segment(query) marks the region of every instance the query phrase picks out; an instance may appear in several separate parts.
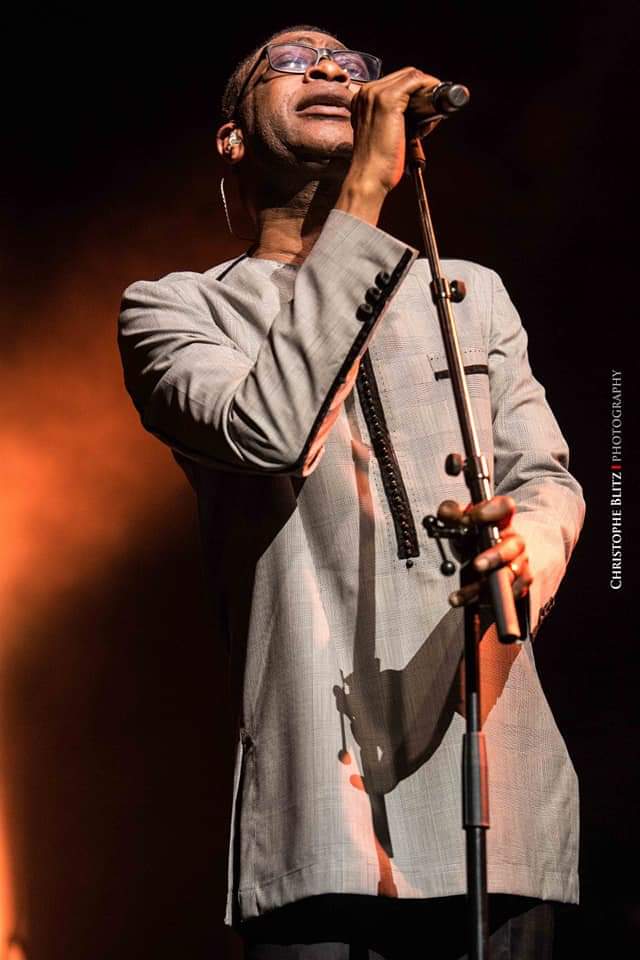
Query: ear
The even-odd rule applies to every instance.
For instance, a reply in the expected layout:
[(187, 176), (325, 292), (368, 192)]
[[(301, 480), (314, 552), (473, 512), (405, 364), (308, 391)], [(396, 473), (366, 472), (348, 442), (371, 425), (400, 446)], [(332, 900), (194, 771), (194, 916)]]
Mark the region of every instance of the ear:
[(240, 161), (243, 157), (245, 152), (244, 137), (242, 131), (234, 119), (223, 124), (218, 130), (216, 136), (216, 145), (219, 155), (230, 164), (234, 164)]

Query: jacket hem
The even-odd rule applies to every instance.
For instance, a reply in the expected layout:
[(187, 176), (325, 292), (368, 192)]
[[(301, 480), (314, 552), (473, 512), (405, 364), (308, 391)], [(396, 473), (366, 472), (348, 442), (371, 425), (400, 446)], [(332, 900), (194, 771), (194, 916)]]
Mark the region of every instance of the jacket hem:
[[(330, 866), (326, 862), (311, 864), (239, 891), (237, 916), (232, 923), (228, 912), (224, 924), (235, 927), (241, 921), (262, 915), (288, 903), (304, 898), (329, 893), (360, 894), (379, 896), (377, 889), (379, 877), (376, 863), (362, 864), (360, 879), (353, 877), (354, 869), (339, 863)], [(544, 900), (575, 904), (579, 903), (579, 884), (577, 871), (560, 872), (548, 871), (532, 878), (530, 868), (494, 860), (488, 871), (488, 892), (538, 898)], [(466, 894), (466, 872), (463, 864), (459, 867), (437, 871), (428, 878), (414, 874), (408, 877), (395, 876), (400, 899), (425, 899)], [(345, 871), (353, 875), (349, 882), (345, 877)]]

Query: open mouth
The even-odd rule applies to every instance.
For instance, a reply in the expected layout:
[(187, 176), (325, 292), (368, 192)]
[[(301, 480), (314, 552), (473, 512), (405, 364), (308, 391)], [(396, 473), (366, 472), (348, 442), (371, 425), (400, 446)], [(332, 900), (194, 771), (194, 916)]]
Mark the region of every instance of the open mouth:
[(300, 115), (307, 117), (320, 117), (324, 119), (330, 118), (331, 119), (347, 120), (351, 118), (351, 113), (349, 110), (331, 105), (317, 104), (300, 111)]
[(351, 120), (351, 111), (347, 101), (342, 97), (336, 94), (329, 93), (324, 95), (317, 95), (313, 97), (308, 97), (298, 106), (297, 111), (300, 115), (307, 117), (316, 117), (324, 119)]

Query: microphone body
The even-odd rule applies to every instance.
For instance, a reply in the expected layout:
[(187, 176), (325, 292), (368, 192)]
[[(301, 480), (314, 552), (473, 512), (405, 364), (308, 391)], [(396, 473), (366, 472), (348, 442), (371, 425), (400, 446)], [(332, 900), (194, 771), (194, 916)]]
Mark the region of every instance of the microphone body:
[(419, 136), (422, 128), (429, 125), (437, 117), (446, 117), (460, 109), (470, 101), (470, 94), (468, 88), (460, 84), (449, 82), (443, 82), (433, 87), (416, 91), (411, 95), (406, 113), (408, 127), (411, 136)]

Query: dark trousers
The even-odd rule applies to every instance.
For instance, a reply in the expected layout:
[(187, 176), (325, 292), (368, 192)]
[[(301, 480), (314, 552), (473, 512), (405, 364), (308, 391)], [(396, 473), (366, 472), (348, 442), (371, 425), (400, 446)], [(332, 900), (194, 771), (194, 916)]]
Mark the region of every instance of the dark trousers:
[[(409, 960), (467, 960), (467, 905), (465, 896), (430, 899), (397, 899), (351, 894), (326, 894), (300, 900), (244, 922), (239, 928), (245, 944), (245, 960)], [(551, 960), (555, 905), (549, 901), (495, 894), (489, 896), (490, 960)]]

